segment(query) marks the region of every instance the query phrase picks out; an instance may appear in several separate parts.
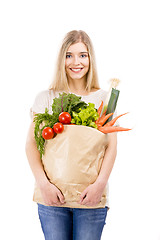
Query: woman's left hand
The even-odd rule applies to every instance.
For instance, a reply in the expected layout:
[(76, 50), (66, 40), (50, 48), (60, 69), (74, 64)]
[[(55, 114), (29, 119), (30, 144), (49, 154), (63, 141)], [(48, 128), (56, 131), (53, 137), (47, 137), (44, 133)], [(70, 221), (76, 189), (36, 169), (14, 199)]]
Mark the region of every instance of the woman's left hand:
[(90, 206), (94, 206), (100, 203), (102, 195), (104, 191), (104, 186), (101, 184), (96, 182), (90, 185), (81, 193), (80, 198), (79, 204)]

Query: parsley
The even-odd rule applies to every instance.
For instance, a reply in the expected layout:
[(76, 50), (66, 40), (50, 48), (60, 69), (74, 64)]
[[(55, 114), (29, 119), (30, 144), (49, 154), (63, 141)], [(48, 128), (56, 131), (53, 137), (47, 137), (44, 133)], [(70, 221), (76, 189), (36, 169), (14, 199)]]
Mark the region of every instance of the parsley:
[(37, 146), (38, 149), (40, 153), (40, 157), (42, 158), (42, 156), (44, 153), (44, 146), (45, 140), (42, 136), (42, 132), (45, 127), (53, 127), (53, 126), (57, 121), (58, 123), (58, 116), (59, 115), (55, 114), (52, 115), (48, 113), (48, 109), (46, 107), (45, 112), (46, 113), (40, 113), (36, 114), (34, 119), (35, 125), (34, 134)]

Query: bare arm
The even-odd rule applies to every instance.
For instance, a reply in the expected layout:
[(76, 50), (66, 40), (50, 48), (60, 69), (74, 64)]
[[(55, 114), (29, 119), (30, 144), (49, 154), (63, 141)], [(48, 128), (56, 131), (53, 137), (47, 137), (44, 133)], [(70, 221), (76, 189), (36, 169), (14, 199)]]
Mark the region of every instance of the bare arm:
[(35, 178), (36, 182), (38, 185), (38, 187), (42, 187), (44, 185), (48, 182), (48, 180), (44, 171), (42, 163), (40, 158), (40, 154), (37, 148), (36, 143), (34, 137), (34, 123), (32, 122), (29, 129), (26, 144), (26, 153), (28, 160), (30, 166), (33, 174)]
[(117, 133), (112, 133), (107, 137), (109, 137), (109, 141), (108, 146), (105, 153), (101, 169), (98, 177), (96, 181), (96, 182), (101, 184), (104, 188), (107, 183), (110, 175), (113, 168), (117, 153)]
[(32, 122), (29, 129), (26, 144), (26, 153), (28, 160), (30, 166), (33, 174), (35, 178), (37, 184), (41, 191), (44, 202), (48, 205), (53, 205), (51, 204), (57, 205), (61, 205), (63, 202), (64, 204), (64, 197), (58, 188), (54, 185), (50, 183), (46, 175), (43, 167), (42, 162), (40, 158), (40, 154), (37, 148), (36, 143), (34, 136), (34, 122)]

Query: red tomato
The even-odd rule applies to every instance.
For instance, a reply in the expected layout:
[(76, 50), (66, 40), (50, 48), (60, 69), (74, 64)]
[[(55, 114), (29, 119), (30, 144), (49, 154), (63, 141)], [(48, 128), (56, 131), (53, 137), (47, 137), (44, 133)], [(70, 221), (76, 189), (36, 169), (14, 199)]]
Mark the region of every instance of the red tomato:
[(62, 133), (64, 129), (64, 127), (62, 123), (60, 123), (58, 122), (54, 124), (53, 129), (55, 133)]
[(71, 115), (67, 112), (62, 112), (61, 114), (60, 112), (59, 118), (59, 122), (60, 122), (64, 124), (70, 124), (71, 120)]
[(54, 132), (52, 128), (48, 127), (47, 127), (43, 129), (42, 133), (42, 137), (46, 140), (52, 139), (54, 135)]

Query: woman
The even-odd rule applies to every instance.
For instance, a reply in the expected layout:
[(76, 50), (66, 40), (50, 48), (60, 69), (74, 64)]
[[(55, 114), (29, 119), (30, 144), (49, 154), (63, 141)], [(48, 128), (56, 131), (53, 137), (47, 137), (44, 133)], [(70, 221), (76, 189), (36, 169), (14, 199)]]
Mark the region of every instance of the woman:
[[(34, 123), (32, 122), (30, 127), (26, 144), (26, 152), (30, 166), (34, 175), (37, 184), (40, 189), (45, 205), (38, 204), (38, 211), (41, 224), (45, 239), (50, 240), (68, 240), (72, 239), (95, 240), (101, 239), (102, 230), (104, 226), (108, 208), (108, 202), (104, 208), (94, 208), (95, 205), (99, 203), (106, 185), (115, 161), (117, 140), (116, 133), (109, 134), (109, 142), (105, 154), (100, 172), (95, 182), (87, 187), (80, 195), (79, 204), (87, 206), (90, 208), (70, 208), (62, 207), (65, 202), (63, 194), (54, 184), (50, 183), (44, 171), (39, 152), (37, 149), (34, 137)], [(86, 102), (94, 102), (97, 109), (103, 99), (103, 102), (107, 96), (107, 92), (101, 89), (100, 89), (97, 76), (94, 53), (91, 41), (88, 35), (83, 31), (71, 31), (66, 36), (63, 41), (58, 58), (57, 67), (55, 78), (51, 86), (50, 90), (44, 91), (38, 94), (32, 108), (33, 117), (35, 113), (43, 113), (46, 107), (50, 108), (48, 113), (52, 113), (51, 105), (54, 97), (58, 97), (59, 93), (62, 92), (73, 93), (79, 96), (82, 96), (82, 100)]]

